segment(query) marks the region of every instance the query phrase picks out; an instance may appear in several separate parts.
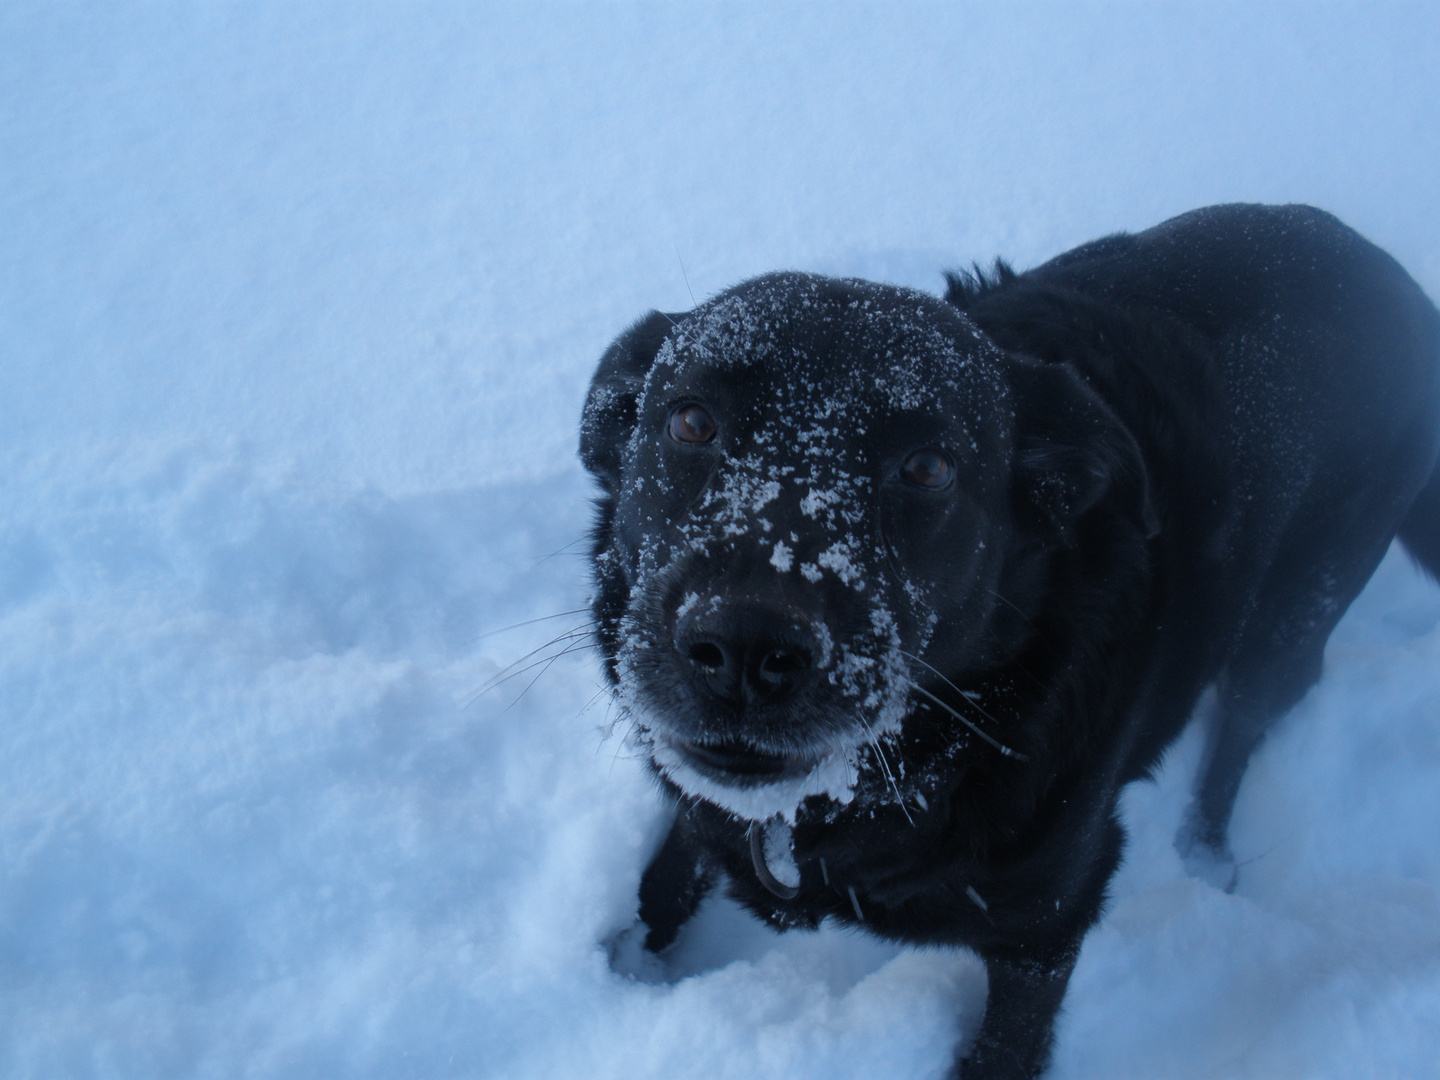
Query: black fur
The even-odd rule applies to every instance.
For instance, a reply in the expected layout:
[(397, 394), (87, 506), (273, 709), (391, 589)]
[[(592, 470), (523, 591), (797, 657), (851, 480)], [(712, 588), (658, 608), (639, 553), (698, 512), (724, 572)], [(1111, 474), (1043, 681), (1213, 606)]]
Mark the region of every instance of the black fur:
[[(967, 945), (984, 957), (991, 985), (982, 1027), (955, 1072), (969, 1078), (1036, 1077), (1048, 1061), (1053, 1022), (1083, 937), (1098, 918), (1124, 842), (1115, 807), (1122, 786), (1149, 774), (1211, 683), (1220, 690), (1207, 761), (1178, 844), (1196, 866), (1234, 882), (1225, 831), (1246, 760), (1266, 730), (1318, 679), (1324, 643), (1397, 534), (1431, 574), (1440, 574), (1440, 316), (1395, 261), (1328, 215), (1304, 206), (1235, 206), (1197, 210), (1139, 234), (1105, 237), (1028, 272), (952, 273), (945, 302), (899, 288), (786, 273), (752, 280), (685, 314), (651, 314), (620, 337), (601, 362), (584, 415), (581, 455), (602, 486), (594, 542), (597, 625), (606, 665), (679, 815), (639, 887), (649, 948), (666, 948), (716, 879), (774, 927), (814, 926), (828, 916), (904, 942)], [(799, 894), (783, 899), (751, 830), (768, 829), (791, 842)], [(932, 490), (904, 480), (907, 456), (925, 448), (949, 455), (954, 480)], [(669, 413), (692, 403), (710, 411), (718, 434), (691, 446), (666, 435)], [(815, 781), (823, 768), (855, 770), (844, 785)], [(763, 826), (773, 810), (794, 823)]]

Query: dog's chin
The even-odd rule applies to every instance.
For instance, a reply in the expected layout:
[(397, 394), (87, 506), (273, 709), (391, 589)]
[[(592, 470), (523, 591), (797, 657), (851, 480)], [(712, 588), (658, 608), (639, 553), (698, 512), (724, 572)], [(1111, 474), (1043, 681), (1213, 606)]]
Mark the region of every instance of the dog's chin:
[(737, 787), (755, 787), (797, 778), (812, 771), (824, 755), (819, 753), (789, 754), (774, 753), (739, 741), (712, 742), (683, 740), (671, 737), (664, 740), (689, 767), (717, 782)]
[(846, 805), (853, 799), (858, 771), (859, 747), (835, 746), (796, 755), (781, 755), (740, 744), (697, 742), (656, 734), (651, 745), (652, 762), (663, 776), (687, 794), (705, 800), (743, 819), (766, 822), (778, 815), (793, 824), (797, 810), (805, 800), (818, 795)]

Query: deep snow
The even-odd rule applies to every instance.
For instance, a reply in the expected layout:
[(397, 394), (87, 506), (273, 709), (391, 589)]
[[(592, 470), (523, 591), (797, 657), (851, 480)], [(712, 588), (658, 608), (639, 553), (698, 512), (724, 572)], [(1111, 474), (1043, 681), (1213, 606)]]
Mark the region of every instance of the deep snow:
[[(984, 972), (966, 955), (898, 949), (834, 930), (775, 938), (723, 901), (708, 905), (664, 968), (622, 953), (617, 975), (602, 944), (631, 923), (638, 874), (662, 824), (654, 792), (617, 737), (593, 661), (583, 650), (476, 695), (507, 663), (584, 622), (578, 614), (496, 631), (583, 605), (588, 489), (573, 456), (584, 381), (607, 340), (648, 307), (681, 308), (748, 274), (781, 267), (861, 274), (937, 290), (939, 268), (1003, 253), (1024, 266), (1088, 238), (1218, 200), (1309, 201), (1333, 211), (1390, 251), (1440, 298), (1439, 15), (1432, 6), (676, 7), (163, 6), (134, 11), (12, 3), (0, 10), (0, 805), (0, 1076), (15, 1077), (935, 1077), (984, 1004)], [(1243, 787), (1233, 832), (1241, 886), (1228, 896), (1186, 876), (1170, 844), (1198, 750), (1193, 736), (1125, 800), (1132, 841), (1109, 915), (1086, 942), (1061, 1024), (1054, 1077), (1440, 1077), (1440, 591), (1394, 552), (1330, 643), (1326, 678), (1262, 750)]]

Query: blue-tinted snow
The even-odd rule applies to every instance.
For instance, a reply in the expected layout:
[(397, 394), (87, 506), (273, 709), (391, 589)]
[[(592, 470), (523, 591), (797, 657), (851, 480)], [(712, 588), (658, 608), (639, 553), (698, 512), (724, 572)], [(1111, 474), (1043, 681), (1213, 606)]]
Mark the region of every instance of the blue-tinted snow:
[[(203, 5), (123, 9), (11, 3), (0, 14), (0, 817), (0, 1074), (9, 1077), (935, 1077), (983, 1007), (984, 974), (965, 956), (897, 949), (832, 930), (778, 939), (722, 903), (704, 910), (669, 966), (612, 974), (601, 942), (630, 924), (639, 870), (661, 827), (652, 790), (613, 732), (593, 662), (581, 651), (474, 696), (511, 661), (582, 624), (573, 616), (490, 634), (490, 630), (581, 606), (587, 489), (573, 455), (588, 370), (610, 337), (649, 306), (680, 309), (749, 274), (782, 267), (871, 276), (936, 290), (938, 267), (1004, 252), (1023, 265), (1095, 236), (1219, 200), (1313, 201), (1363, 230), (1440, 297), (1440, 96), (1433, 92), (1440, 20), (1433, 7), (1237, 6), (748, 7)], [(1055, 1077), (1412, 1077), (1436, 1074), (1440, 1048), (1440, 592), (1394, 553), (1331, 643), (1326, 679), (1259, 755), (1240, 797), (1234, 832), (1241, 887), (1228, 897), (1185, 875), (1170, 845), (1198, 748), (1179, 745), (1159, 783), (1127, 793), (1133, 843), (1107, 918), (1087, 940), (1060, 1029)]]

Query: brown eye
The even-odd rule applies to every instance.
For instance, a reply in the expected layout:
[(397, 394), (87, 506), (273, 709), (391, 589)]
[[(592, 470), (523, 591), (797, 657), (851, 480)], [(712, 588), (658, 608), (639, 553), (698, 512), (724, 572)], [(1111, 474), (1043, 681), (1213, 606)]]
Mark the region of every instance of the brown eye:
[(931, 448), (926, 448), (912, 453), (903, 463), (901, 473), (905, 480), (918, 486), (933, 490), (943, 488), (949, 484), (953, 476), (954, 468), (949, 458), (941, 451)]
[(669, 435), (678, 442), (690, 444), (698, 444), (710, 441), (716, 433), (717, 425), (710, 413), (703, 406), (692, 403), (677, 407), (671, 414), (668, 425)]

